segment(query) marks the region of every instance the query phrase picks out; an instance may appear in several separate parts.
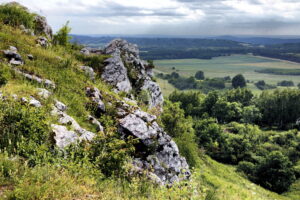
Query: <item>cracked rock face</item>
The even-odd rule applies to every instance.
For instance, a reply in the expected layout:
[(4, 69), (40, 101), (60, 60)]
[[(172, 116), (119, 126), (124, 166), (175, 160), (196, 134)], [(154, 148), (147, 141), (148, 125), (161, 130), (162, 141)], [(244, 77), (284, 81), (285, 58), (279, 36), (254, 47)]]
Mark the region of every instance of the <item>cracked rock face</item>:
[(154, 181), (163, 185), (166, 184), (170, 184), (189, 178), (190, 174), (189, 167), (187, 163), (185, 158), (180, 156), (178, 148), (176, 144), (169, 135), (167, 135), (161, 127), (157, 124), (156, 120), (156, 116), (151, 115), (138, 109), (130, 113), (125, 111), (131, 106), (127, 105), (127, 108), (121, 109), (124, 113), (120, 115), (119, 124), (119, 132), (126, 137), (129, 136), (133, 136), (140, 140), (140, 144), (136, 146), (136, 150), (137, 150), (140, 157), (136, 157), (133, 163), (137, 171), (146, 169), (150, 171), (149, 176)]
[(52, 34), (52, 29), (48, 24), (46, 18), (39, 15), (38, 15), (36, 16), (35, 17), (35, 21), (34, 19), (35, 24), (36, 34), (40, 35), (44, 35), (48, 37), (50, 39), (52, 39), (53, 33)]
[(128, 92), (133, 89), (132, 88), (131, 84), (127, 75), (127, 70), (122, 61), (120, 52), (118, 49), (117, 51), (113, 53), (111, 58), (108, 59), (104, 62), (108, 63), (104, 69), (104, 70), (101, 76), (103, 80), (116, 87), (117, 91), (121, 91)]
[(109, 83), (115, 87), (117, 91), (123, 91), (127, 93), (133, 89), (137, 91), (146, 90), (150, 95), (149, 103), (149, 107), (162, 107), (163, 101), (163, 96), (160, 87), (151, 79), (152, 75), (152, 69), (148, 67), (148, 63), (140, 59), (139, 52), (137, 45), (131, 44), (124, 40), (120, 39), (115, 39), (104, 49), (104, 53), (111, 55), (111, 58), (107, 59), (106, 62), (107, 63), (101, 76), (103, 80)]

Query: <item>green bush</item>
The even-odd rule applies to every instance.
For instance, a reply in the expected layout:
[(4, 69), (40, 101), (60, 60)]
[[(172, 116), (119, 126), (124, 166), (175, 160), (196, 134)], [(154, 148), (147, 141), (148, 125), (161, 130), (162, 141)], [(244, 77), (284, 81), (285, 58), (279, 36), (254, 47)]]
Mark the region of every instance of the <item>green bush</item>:
[(25, 8), (21, 6), (17, 3), (12, 3), (8, 4), (0, 5), (0, 20), (2, 23), (10, 25), (16, 27), (20, 27), (18, 26), (23, 25), (27, 28), (34, 29), (34, 14), (29, 13)]
[(8, 100), (0, 103), (0, 149), (6, 151), (10, 154), (17, 154), (24, 157), (29, 158), (42, 154), (46, 151), (45, 146), (47, 143), (49, 135), (49, 128), (45, 118), (46, 114), (40, 109), (31, 107), (24, 106), (17, 102)]
[(237, 171), (243, 172), (246, 175), (251, 179), (250, 177), (252, 177), (255, 172), (256, 171), (255, 166), (253, 163), (245, 161), (240, 161), (242, 162), (239, 162), (237, 169)]
[(21, 174), (22, 174), (24, 170), (23, 163), (21, 163), (19, 158), (15, 157), (9, 157), (7, 153), (0, 153), (0, 186), (2, 185), (9, 184), (12, 182), (14, 182), (16, 177)]
[(117, 134), (111, 131), (107, 131), (106, 134), (100, 134), (95, 138), (93, 140), (89, 149), (88, 155), (89, 155), (91, 161), (104, 175), (109, 176), (121, 176), (125, 174), (127, 170), (126, 165), (135, 151), (134, 145), (137, 141), (132, 138), (128, 138), (127, 141), (119, 138)]
[(276, 192), (281, 193), (287, 191), (289, 187), (295, 180), (295, 176), (294, 171), (292, 167), (292, 164), (287, 157), (282, 154), (282, 153), (278, 151), (274, 151), (269, 154), (267, 158), (262, 161), (258, 166), (256, 171), (257, 183), (263, 186), (264, 187)]

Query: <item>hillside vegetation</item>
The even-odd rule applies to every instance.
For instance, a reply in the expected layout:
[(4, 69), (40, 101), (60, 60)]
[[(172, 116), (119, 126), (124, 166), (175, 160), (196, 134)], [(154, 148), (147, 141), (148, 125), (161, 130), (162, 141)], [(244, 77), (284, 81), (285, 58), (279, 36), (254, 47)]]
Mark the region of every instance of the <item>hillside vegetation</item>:
[[(0, 49), (15, 51), (11, 46), (15, 47), (23, 60), (9, 60), (4, 51), (0, 56), (0, 88), (1, 94), (0, 111), (0, 199), (124, 199), (234, 199), (238, 200), (251, 199), (299, 199), (299, 181), (295, 181), (290, 187), (284, 188), (286, 193), (278, 194), (256, 185), (248, 180), (248, 174), (237, 170), (236, 162), (243, 157), (231, 155), (232, 151), (224, 151), (233, 162), (223, 162), (228, 164), (223, 164), (211, 159), (210, 149), (220, 148), (213, 137), (214, 129), (220, 126), (213, 121), (207, 127), (211, 128), (207, 138), (196, 135), (202, 131), (200, 121), (196, 130), (193, 118), (193, 109), (199, 105), (187, 106), (174, 96), (165, 102), (163, 110), (148, 107), (149, 100), (147, 91), (116, 92), (112, 85), (102, 80), (101, 76), (108, 59), (114, 56), (109, 54), (97, 54), (85, 55), (79, 52), (83, 47), (69, 43), (68, 33), (70, 30), (67, 23), (54, 37), (36, 31), (31, 13), (18, 4), (0, 5)], [(174, 149), (178, 148), (189, 164), (192, 175), (189, 179), (183, 178), (179, 181), (157, 184), (149, 174), (155, 175), (151, 169), (140, 170), (133, 166), (133, 161), (136, 157), (141, 159), (158, 151), (155, 143), (149, 147), (141, 143), (141, 139), (132, 135), (126, 137), (120, 133), (120, 115), (117, 111), (124, 108), (138, 112), (146, 118), (158, 117), (156, 126), (163, 127), (176, 143), (168, 143)], [(79, 128), (82, 133), (79, 142), (59, 143), (52, 124), (61, 124), (54, 127), (65, 127), (67, 133), (75, 133)], [(138, 85), (138, 74), (130, 64), (126, 69), (131, 69), (130, 78)], [(95, 95), (96, 91), (88, 88), (98, 88), (102, 97), (87, 96), (87, 90)], [(12, 15), (19, 16), (14, 23), (8, 23), (6, 19)], [(81, 66), (90, 66), (95, 73), (86, 73)], [(32, 28), (34, 35), (19, 27), (20, 23), (28, 28)], [(272, 148), (279, 150), (286, 144), (273, 144)], [(48, 43), (39, 43), (41, 35), (46, 36)], [(198, 102), (210, 98), (201, 93)], [(281, 142), (280, 134), (274, 133), (275, 141)], [(53, 115), (54, 107), (59, 108), (59, 116)], [(297, 140), (293, 138), (291, 147), (297, 146)], [(155, 119), (147, 122), (147, 126), (153, 126)], [(92, 140), (87, 139), (90, 133), (96, 134)], [(243, 130), (244, 125), (232, 124)], [(137, 101), (129, 100), (135, 94)], [(136, 127), (146, 122), (140, 120)], [(262, 184), (266, 188), (276, 191), (275, 189)], [(91, 123), (89, 115), (93, 115), (92, 121), (97, 123)], [(297, 133), (288, 132), (286, 137)], [(228, 143), (228, 149), (233, 149), (230, 145), (235, 143)], [(299, 173), (299, 167), (292, 172)], [(232, 132), (229, 137), (235, 138)], [(172, 174), (172, 170), (164, 166)], [(224, 120), (231, 119), (232, 115)], [(159, 132), (166, 137), (164, 132)], [(298, 158), (296, 153), (295, 162)]]

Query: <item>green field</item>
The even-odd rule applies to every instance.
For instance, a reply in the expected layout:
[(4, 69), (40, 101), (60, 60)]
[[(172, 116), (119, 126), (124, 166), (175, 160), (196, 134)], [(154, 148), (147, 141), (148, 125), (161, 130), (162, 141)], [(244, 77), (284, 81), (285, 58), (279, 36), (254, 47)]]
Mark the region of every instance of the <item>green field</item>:
[[(160, 73), (170, 73), (174, 71), (178, 72), (181, 75), (187, 77), (192, 76), (199, 70), (204, 71), (205, 77), (209, 78), (218, 77), (230, 76), (232, 77), (240, 73), (244, 75), (246, 79), (255, 82), (260, 80), (264, 80), (268, 84), (276, 84), (282, 80), (289, 80), (293, 81), (297, 85), (300, 81), (300, 76), (280, 75), (257, 73), (255, 70), (271, 68), (290, 69), (300, 69), (300, 64), (287, 61), (279, 60), (268, 58), (249, 55), (233, 55), (231, 56), (217, 57), (210, 60), (196, 59), (189, 59), (167, 60), (156, 60), (154, 61), (156, 67), (155, 72)], [(169, 95), (168, 94), (175, 89), (164, 80), (158, 80), (158, 82), (161, 86), (165, 95)], [(261, 92), (252, 84), (248, 84), (248, 87), (256, 93)], [(175, 70), (171, 69), (175, 66)]]

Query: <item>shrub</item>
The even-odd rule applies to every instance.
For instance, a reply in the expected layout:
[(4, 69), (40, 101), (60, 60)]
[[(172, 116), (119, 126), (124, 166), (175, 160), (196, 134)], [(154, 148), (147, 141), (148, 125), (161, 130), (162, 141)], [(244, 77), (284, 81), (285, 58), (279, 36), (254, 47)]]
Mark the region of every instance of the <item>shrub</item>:
[(125, 168), (126, 164), (130, 159), (130, 157), (135, 151), (134, 145), (137, 141), (132, 138), (127, 138), (127, 141), (120, 139), (116, 133), (110, 131), (105, 134), (100, 134), (95, 138), (93, 140), (88, 152), (90, 159), (98, 169), (100, 169), (103, 174), (107, 176), (121, 176), (125, 174), (127, 169)]
[(261, 162), (257, 168), (256, 174), (257, 180), (258, 178), (257, 183), (258, 183), (264, 187), (276, 192), (281, 193), (287, 191), (289, 187), (295, 180), (295, 176), (294, 171), (292, 167), (292, 164), (287, 157), (282, 154), (282, 153), (278, 151), (274, 151), (269, 154), (268, 157)]
[(10, 25), (16, 27), (20, 27), (18, 26), (23, 25), (27, 28), (33, 29), (34, 27), (34, 14), (29, 13), (26, 9), (17, 3), (10, 3), (8, 4), (0, 5), (0, 20), (2, 23)]
[(253, 163), (245, 161), (241, 161), (241, 163), (240, 161), (237, 168), (237, 172), (238, 171), (245, 173), (245, 175), (247, 175), (251, 180), (250, 176), (251, 178), (255, 172), (256, 168), (255, 170), (255, 165)]
[(15, 102), (11, 102), (8, 100), (4, 102), (0, 102), (0, 113), (1, 111), (0, 120), (0, 149), (5, 150), (10, 154), (17, 154), (27, 158), (31, 158), (39, 154), (43, 154), (43, 148), (46, 152), (45, 146), (48, 140), (49, 134), (49, 128), (45, 118), (46, 114), (40, 109), (31, 107), (24, 106), (19, 103)]

